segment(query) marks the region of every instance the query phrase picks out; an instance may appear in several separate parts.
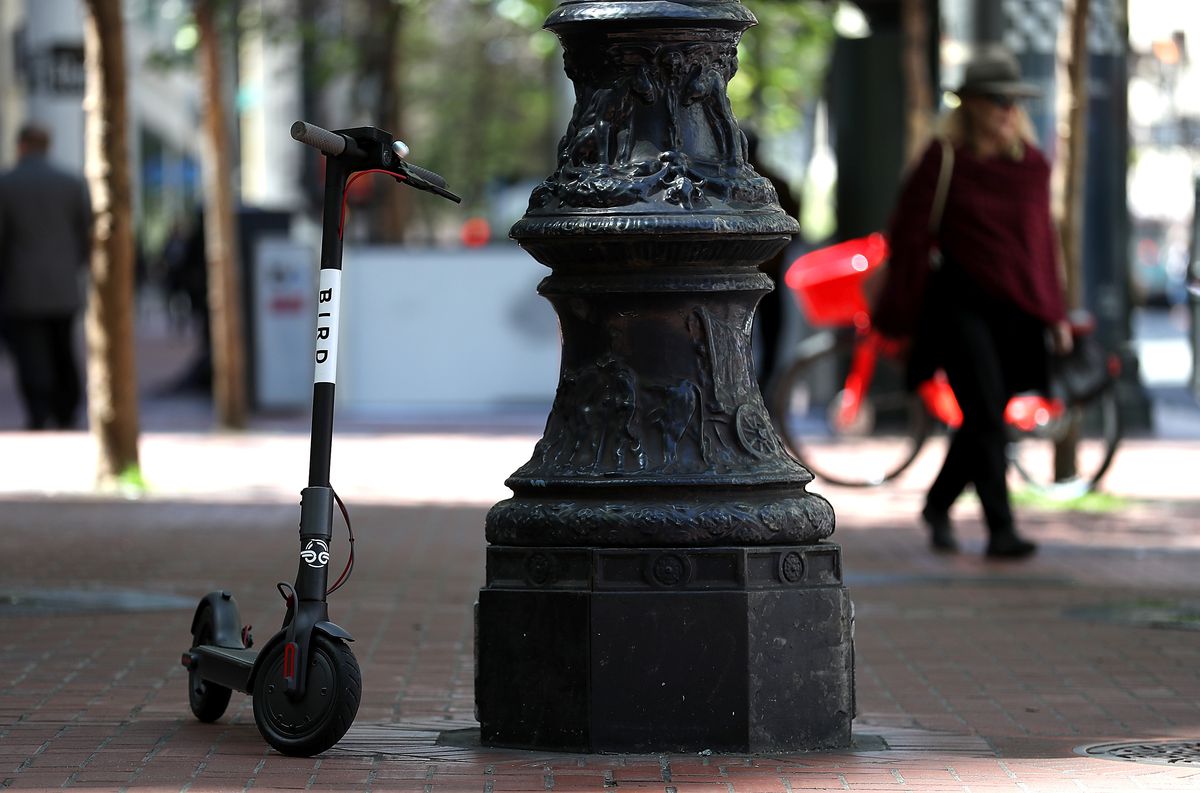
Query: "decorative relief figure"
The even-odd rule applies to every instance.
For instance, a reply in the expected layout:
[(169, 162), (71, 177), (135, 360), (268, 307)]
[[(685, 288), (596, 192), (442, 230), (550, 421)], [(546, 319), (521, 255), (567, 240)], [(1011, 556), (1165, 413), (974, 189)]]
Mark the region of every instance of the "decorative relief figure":
[(593, 459), (593, 471), (599, 464), (607, 451), (615, 463), (615, 471), (622, 472), (631, 466), (633, 470), (643, 470), (646, 466), (646, 459), (642, 448), (640, 427), (635, 424), (638, 404), (638, 392), (636, 378), (632, 370), (614, 360), (609, 360), (600, 366), (601, 379), (597, 400), (605, 417)]
[[(602, 58), (583, 63), (570, 49), (567, 55), (568, 74), (576, 83), (576, 106), (559, 148), (558, 171), (532, 193), (530, 211), (557, 207), (606, 208), (660, 202), (692, 211), (711, 208), (713, 198), (766, 206), (778, 203), (769, 182), (758, 177), (746, 162), (746, 145), (726, 93), (727, 83), (737, 71), (736, 35), (727, 41), (684, 44), (612, 43)], [(711, 134), (713, 151), (689, 151), (688, 124), (704, 123)], [(656, 108), (663, 123), (640, 128), (638, 106)], [(647, 146), (657, 153), (646, 155)], [(634, 152), (644, 152), (636, 161)]]
[(571, 122), (565, 144), (560, 150), (560, 160), (566, 159), (571, 166), (580, 167), (594, 165), (626, 164), (631, 160), (634, 138), (630, 124), (636, 100), (650, 105), (657, 99), (658, 89), (647, 66), (619, 73), (605, 85), (592, 90), (586, 102), (581, 100), (577, 103), (575, 116)]
[(695, 351), (694, 377), (643, 381), (622, 358), (621, 334), (613, 330), (612, 352), (595, 364), (564, 369), (544, 436), (538, 443), (532, 459), (516, 473), (518, 477), (538, 481), (557, 476), (689, 475), (756, 471), (777, 461), (787, 469), (792, 466), (757, 395), (748, 360), (748, 328), (740, 319), (724, 320), (705, 307), (697, 307), (687, 315), (684, 324)]
[(696, 385), (688, 381), (681, 381), (671, 386), (647, 386), (659, 403), (648, 415), (649, 422), (658, 432), (662, 450), (660, 470), (671, 471), (677, 464), (679, 443), (691, 430), (695, 437), (698, 447), (702, 445), (698, 417), (701, 396)]
[(717, 318), (707, 308), (697, 308), (695, 314), (700, 320), (706, 344), (704, 352), (711, 371), (715, 411), (725, 414), (732, 414), (738, 406), (749, 400), (754, 390), (754, 385), (748, 374), (752, 369), (746, 351), (749, 328)]
[[(661, 89), (657, 80), (657, 76), (649, 66), (643, 65), (635, 67), (633, 75), (628, 79), (628, 88), (630, 95), (645, 105), (652, 105), (657, 102)], [(632, 161), (634, 147), (637, 141), (636, 131), (631, 125), (626, 128), (617, 132), (619, 141), (617, 162), (623, 164), (628, 163)]]
[(727, 93), (727, 84), (737, 69), (736, 53), (702, 57), (686, 87), (686, 93), (683, 99), (683, 105), (700, 104), (715, 141), (722, 163), (728, 166), (743, 166), (746, 161), (746, 139), (738, 126)]
[[(556, 473), (622, 472), (643, 470), (646, 466), (639, 425), (635, 420), (638, 407), (638, 387), (634, 372), (614, 358), (583, 369), (564, 372), (558, 389), (545, 436), (537, 445), (533, 462), (540, 460), (540, 465)], [(526, 465), (517, 474), (522, 475), (530, 465)]]
[(718, 470), (731, 470), (745, 464), (744, 456), (747, 451), (754, 457), (763, 457), (758, 450), (748, 448), (738, 435), (735, 422), (737, 411), (743, 406), (753, 402), (756, 387), (750, 378), (750, 365), (747, 353), (748, 328), (717, 318), (707, 308), (699, 307), (687, 320), (697, 353), (702, 389), (703, 454), (706, 461)]
[(667, 128), (668, 132), (664, 150), (674, 152), (683, 148), (680, 121), (682, 90), (685, 77), (685, 62), (683, 53), (677, 48), (664, 48), (659, 59), (662, 78), (665, 85)]

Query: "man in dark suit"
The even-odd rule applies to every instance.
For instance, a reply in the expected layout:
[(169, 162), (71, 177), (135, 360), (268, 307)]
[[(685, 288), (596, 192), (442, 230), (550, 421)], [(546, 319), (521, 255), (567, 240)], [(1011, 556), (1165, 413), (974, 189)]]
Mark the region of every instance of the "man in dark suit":
[(91, 247), (92, 210), (86, 186), (81, 179), (49, 164), (46, 157), (50, 141), (49, 133), (38, 125), (25, 125), (18, 134), (16, 167), (0, 176), (0, 329), (13, 356), (28, 429), (67, 428), (74, 424), (81, 399), (81, 381), (73, 349), (73, 321), (83, 304), (81, 274), (86, 271)]

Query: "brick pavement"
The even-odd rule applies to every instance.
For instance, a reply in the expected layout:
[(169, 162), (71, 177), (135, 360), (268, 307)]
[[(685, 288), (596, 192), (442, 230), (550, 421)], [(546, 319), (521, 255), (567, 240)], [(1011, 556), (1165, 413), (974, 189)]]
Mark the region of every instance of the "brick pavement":
[[(281, 492), (255, 490), (245, 502), (160, 495), (143, 500), (8, 494), (0, 512), (4, 591), (85, 590), (98, 594), (135, 590), (174, 599), (177, 607), (129, 613), (105, 611), (47, 614), (18, 604), (0, 605), (0, 788), (13, 789), (82, 788), (208, 791), (261, 789), (475, 791), (547, 790), (762, 791), (832, 790), (1107, 791), (1200, 789), (1200, 770), (1082, 757), (1075, 748), (1102, 742), (1200, 739), (1200, 632), (1130, 627), (1070, 616), (1070, 610), (1149, 599), (1195, 603), (1200, 542), (1191, 535), (1200, 507), (1188, 498), (1158, 499), (1093, 521), (1076, 515), (1026, 511), (1024, 524), (1045, 548), (1030, 564), (988, 564), (978, 557), (983, 531), (967, 508), (960, 517), (968, 553), (954, 559), (928, 555), (911, 519), (917, 491), (903, 487), (891, 492), (832, 491), (857, 619), (858, 750), (848, 752), (770, 757), (712, 756), (590, 756), (494, 750), (470, 744), (473, 692), (471, 604), (483, 578), (482, 503), (406, 505), (370, 489), (351, 502), (361, 552), (353, 581), (332, 603), (333, 617), (358, 637), (354, 648), (364, 672), (364, 700), (356, 724), (338, 748), (308, 761), (269, 752), (255, 730), (249, 699), (237, 694), (226, 717), (214, 725), (199, 724), (187, 712), (184, 670), (178, 664), (193, 600), (212, 588), (231, 588), (263, 638), (282, 614), (273, 583), (293, 576), (296, 508)], [(512, 437), (474, 438), (478, 448), (516, 443)], [(289, 436), (274, 436), (282, 461), (292, 453)]]
[(983, 530), (969, 503), (956, 512), (967, 553), (955, 558), (931, 556), (913, 522), (929, 455), (896, 487), (866, 492), (823, 489), (837, 508), (848, 583), (857, 609), (857, 744), (853, 751), (779, 756), (587, 756), (481, 748), (472, 741), (472, 603), (483, 578), (482, 518), (487, 505), (505, 494), (501, 481), (532, 449), (534, 425), (481, 433), (350, 426), (335, 447), (334, 475), (354, 515), (360, 555), (353, 581), (332, 601), (332, 617), (351, 631), (364, 676), (364, 700), (356, 724), (338, 746), (316, 759), (285, 758), (267, 749), (254, 727), (249, 698), (236, 694), (227, 715), (212, 726), (196, 722), (188, 711), (180, 652), (187, 647), (190, 611), (199, 595), (218, 587), (233, 590), (262, 641), (283, 614), (273, 584), (294, 575), (295, 502), (307, 452), (294, 423), (272, 421), (240, 435), (211, 433), (203, 404), (150, 404), (142, 457), (153, 491), (140, 501), (90, 495), (93, 450), (83, 433), (0, 433), (0, 755), (0, 790), (70, 789), (204, 791), (267, 789), (442, 791), (714, 791), (740, 793), (807, 790), (1026, 791), (1200, 790), (1200, 766), (1132, 763), (1082, 756), (1078, 747), (1129, 741), (1200, 742), (1200, 631), (1140, 627), (1098, 619), (1104, 607), (1121, 606), (1117, 618), (1172, 603), (1199, 612), (1200, 507), (1190, 483), (1200, 442), (1137, 440), (1125, 445), (1108, 481), (1109, 489), (1133, 498), (1123, 510), (1096, 516), (1023, 509), (1023, 525), (1044, 550), (1028, 564), (988, 564), (979, 557)]

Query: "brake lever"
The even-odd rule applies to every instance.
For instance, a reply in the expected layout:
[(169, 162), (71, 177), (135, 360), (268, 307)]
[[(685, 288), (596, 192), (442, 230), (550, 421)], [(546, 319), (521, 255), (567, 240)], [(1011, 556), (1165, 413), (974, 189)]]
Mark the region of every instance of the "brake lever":
[(406, 183), (417, 189), (429, 192), (457, 203), (461, 203), (461, 197), (432, 181), (429, 177), (440, 179), (437, 175), (418, 166), (413, 165), (401, 159), (394, 168), (401, 175)]

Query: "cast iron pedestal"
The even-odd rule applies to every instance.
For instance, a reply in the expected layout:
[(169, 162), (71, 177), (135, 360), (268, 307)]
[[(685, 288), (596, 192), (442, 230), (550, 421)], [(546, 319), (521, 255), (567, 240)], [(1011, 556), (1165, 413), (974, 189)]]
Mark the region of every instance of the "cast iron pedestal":
[(848, 747), (854, 707), (850, 601), (841, 579), (840, 549), (829, 541), (835, 518), (829, 502), (804, 490), (812, 476), (785, 452), (765, 409), (752, 370), (750, 335), (754, 306), (772, 285), (757, 269), (799, 229), (779, 208), (774, 188), (746, 162), (745, 140), (729, 107), (725, 86), (737, 68), (736, 43), (754, 18), (738, 0), (567, 0), (545, 25), (561, 38), (577, 101), (553, 175), (534, 191), (528, 211), (511, 235), (553, 273), (538, 288), (557, 310), (564, 340), (559, 386), (543, 437), (527, 462), (507, 482), (515, 496), (494, 506), (487, 517), (487, 580), (478, 605), (476, 702), (484, 744), (580, 751), (772, 751)]

